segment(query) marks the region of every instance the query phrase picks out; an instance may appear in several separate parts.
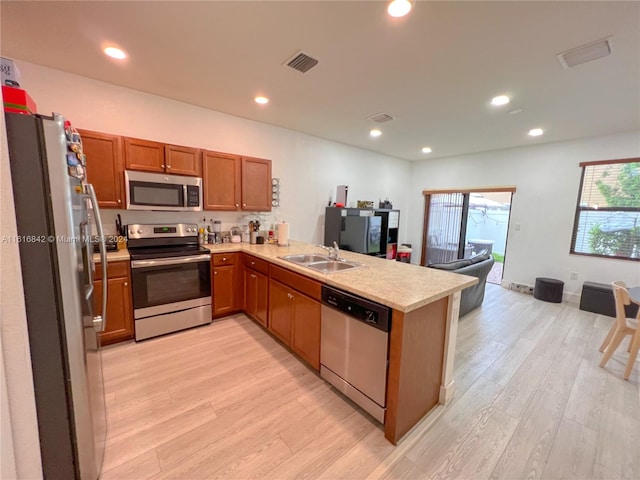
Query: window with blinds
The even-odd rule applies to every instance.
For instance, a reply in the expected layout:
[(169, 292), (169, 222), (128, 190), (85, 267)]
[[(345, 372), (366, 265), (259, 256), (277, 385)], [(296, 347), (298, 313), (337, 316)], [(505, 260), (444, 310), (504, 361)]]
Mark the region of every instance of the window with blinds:
[(571, 245), (571, 253), (634, 260), (640, 260), (640, 158), (580, 163), (583, 169)]

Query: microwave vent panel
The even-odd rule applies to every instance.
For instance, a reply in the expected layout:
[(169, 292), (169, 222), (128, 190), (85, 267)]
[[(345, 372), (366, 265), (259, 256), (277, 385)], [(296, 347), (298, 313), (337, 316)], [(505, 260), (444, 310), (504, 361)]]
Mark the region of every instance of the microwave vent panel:
[(299, 51), (290, 58), (284, 62), (284, 65), (289, 67), (302, 73), (306, 73), (307, 72), (318, 64), (318, 60), (303, 52), (303, 51)]

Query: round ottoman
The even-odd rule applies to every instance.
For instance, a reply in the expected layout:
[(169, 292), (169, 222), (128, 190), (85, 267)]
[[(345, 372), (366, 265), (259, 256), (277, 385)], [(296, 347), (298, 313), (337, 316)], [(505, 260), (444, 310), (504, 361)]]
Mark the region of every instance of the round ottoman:
[(550, 278), (538, 277), (535, 282), (535, 286), (533, 294), (534, 298), (545, 301), (555, 303), (562, 303), (564, 282), (560, 280)]

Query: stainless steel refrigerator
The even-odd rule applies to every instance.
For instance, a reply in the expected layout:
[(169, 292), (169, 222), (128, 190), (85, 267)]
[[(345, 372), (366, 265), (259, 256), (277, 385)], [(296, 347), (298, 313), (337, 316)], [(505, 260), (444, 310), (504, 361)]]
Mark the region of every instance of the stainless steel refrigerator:
[(51, 117), (6, 113), (6, 125), (18, 234), (25, 299), (43, 473), (43, 478), (95, 480), (99, 477), (103, 461), (106, 432), (106, 416), (99, 335), (105, 324), (107, 281), (103, 282), (103, 302), (100, 312), (93, 312), (93, 253), (91, 241), (91, 216), (94, 221), (101, 243), (103, 276), (106, 280), (106, 253), (98, 206), (92, 186), (85, 182), (81, 139), (61, 116), (55, 114)]

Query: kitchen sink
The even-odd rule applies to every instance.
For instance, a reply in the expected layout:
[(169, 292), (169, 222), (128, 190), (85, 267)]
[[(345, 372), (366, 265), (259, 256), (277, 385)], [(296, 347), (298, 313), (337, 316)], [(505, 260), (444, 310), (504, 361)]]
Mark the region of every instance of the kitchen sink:
[(298, 254), (294, 255), (281, 256), (280, 258), (310, 269), (326, 274), (362, 267), (363, 265), (358, 263), (341, 260), (331, 260), (328, 256), (319, 254)]
[(323, 262), (329, 260), (328, 256), (324, 255), (316, 254), (298, 254), (296, 255), (289, 255), (280, 257), (280, 258), (294, 263), (301, 264), (307, 264), (315, 262)]
[(330, 273), (362, 267), (364, 265), (358, 263), (342, 261), (330, 260), (324, 261), (310, 263), (304, 266), (308, 268), (318, 271), (322, 273)]

